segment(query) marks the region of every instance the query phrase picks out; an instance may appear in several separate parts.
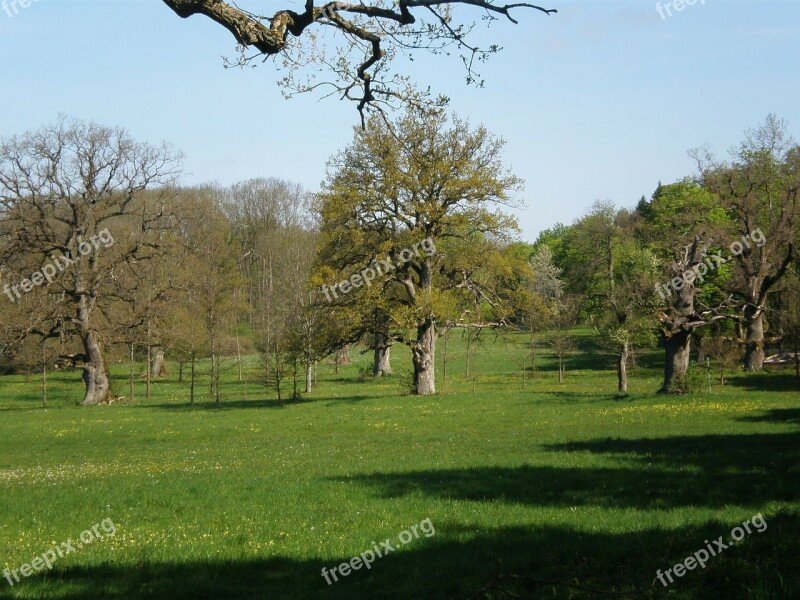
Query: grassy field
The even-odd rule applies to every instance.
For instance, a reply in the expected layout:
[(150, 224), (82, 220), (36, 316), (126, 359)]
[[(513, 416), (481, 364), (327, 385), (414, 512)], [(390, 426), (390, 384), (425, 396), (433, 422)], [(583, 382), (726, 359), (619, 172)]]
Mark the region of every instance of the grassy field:
[[(800, 598), (797, 565), (800, 552), (800, 398), (790, 374), (739, 375), (711, 392), (679, 397), (654, 395), (659, 383), (659, 354), (641, 356), (627, 396), (616, 395), (612, 360), (583, 335), (580, 345), (592, 352), (571, 357), (566, 382), (558, 384), (551, 356), (540, 353), (540, 370), (522, 385), (523, 353), (516, 341), (487, 336), (474, 355), (472, 377), (465, 377), (463, 340), (453, 335), (448, 344), (448, 378), (442, 395), (419, 399), (403, 393), (409, 379), (407, 355), (396, 349), (392, 361), (399, 374), (379, 381), (359, 377), (371, 356), (352, 351), (354, 363), (335, 374), (332, 365), (319, 365), (319, 386), (300, 403), (279, 403), (257, 381), (257, 358), (248, 357), (241, 382), (234, 367), (226, 373), (221, 403), (211, 402), (204, 379), (200, 404), (188, 407), (188, 385), (177, 382), (175, 365), (146, 402), (142, 382), (137, 382), (137, 402), (92, 408), (75, 407), (82, 394), (77, 371), (51, 376), (48, 407), (42, 408), (38, 376), (0, 376), (0, 567), (13, 570), (108, 518), (116, 531), (58, 559), (53, 568), (10, 584), (0, 577), (0, 598), (210, 598), (639, 598)], [(716, 539), (730, 540), (731, 530), (759, 512), (768, 524), (665, 587), (655, 577)], [(329, 585), (321, 574), (387, 540), (397, 549)], [(428, 518), (436, 531), (401, 544), (400, 535)], [(126, 365), (113, 366), (115, 393), (127, 393)]]

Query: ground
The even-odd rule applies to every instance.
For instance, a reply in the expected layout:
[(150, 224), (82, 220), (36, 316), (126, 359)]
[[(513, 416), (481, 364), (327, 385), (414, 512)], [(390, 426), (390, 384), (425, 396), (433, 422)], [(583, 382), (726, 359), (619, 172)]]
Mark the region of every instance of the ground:
[[(551, 357), (540, 350), (541, 369), (522, 386), (520, 345), (487, 336), (473, 360), (474, 381), (464, 377), (464, 349), (457, 335), (449, 340), (448, 382), (438, 397), (416, 398), (402, 393), (409, 380), (409, 357), (397, 349), (392, 358), (399, 375), (378, 381), (359, 378), (371, 355), (352, 352), (354, 363), (335, 374), (332, 365), (319, 365), (320, 386), (300, 403), (279, 402), (255, 381), (239, 382), (235, 368), (226, 372), (222, 400), (188, 407), (186, 384), (178, 384), (174, 363), (166, 381), (155, 383), (153, 399), (143, 401), (143, 383), (137, 382), (137, 403), (85, 408), (74, 406), (81, 396), (79, 373), (64, 371), (51, 377), (48, 408), (42, 408), (37, 375), (0, 376), (0, 566), (13, 570), (104, 521), (117, 530), (58, 559), (52, 569), (9, 583), (0, 578), (0, 598), (192, 598), (508, 598), (495, 589), (475, 596), (498, 573), (524, 576), (499, 580), (496, 586), (526, 598), (664, 597), (675, 598), (800, 598), (797, 562), (800, 551), (800, 403), (791, 373), (735, 376), (725, 387), (681, 397), (657, 395), (659, 353), (641, 355), (628, 396), (616, 395), (613, 359), (583, 336), (584, 354), (570, 358), (566, 382), (557, 383)], [(666, 570), (760, 513), (767, 525), (664, 587), (656, 576)], [(322, 574), (388, 540), (398, 549), (328, 585)], [(125, 365), (114, 365), (116, 393), (126, 394)], [(257, 357), (245, 362), (245, 379), (257, 377)], [(418, 533), (404, 545), (398, 538), (415, 525)], [(427, 518), (436, 534), (418, 534)]]

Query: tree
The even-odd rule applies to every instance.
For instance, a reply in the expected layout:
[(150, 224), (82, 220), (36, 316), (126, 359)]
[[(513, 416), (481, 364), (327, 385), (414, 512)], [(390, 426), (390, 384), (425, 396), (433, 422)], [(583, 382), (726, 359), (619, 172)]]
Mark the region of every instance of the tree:
[(619, 392), (628, 392), (627, 368), (632, 341), (646, 339), (654, 308), (653, 291), (658, 266), (657, 259), (630, 234), (628, 211), (617, 211), (611, 202), (596, 202), (586, 216), (576, 222), (566, 237), (569, 254), (582, 256), (583, 260), (576, 262), (578, 272), (571, 274), (574, 289), (583, 300), (583, 310), (598, 321), (598, 330), (605, 341), (615, 348)]
[[(5, 234), (1, 242), (0, 255), (7, 264), (22, 263), (40, 269), (20, 284), (23, 292), (46, 293), (61, 292), (60, 299), (72, 308), (73, 313), (61, 322), (50, 321), (48, 328), (64, 328), (66, 335), (80, 340), (84, 352), (72, 361), (82, 367), (85, 386), (84, 405), (97, 404), (109, 399), (110, 385), (101, 339), (101, 328), (105, 326), (104, 310), (112, 300), (106, 292), (115, 271), (124, 270), (135, 261), (148, 259), (158, 252), (158, 233), (169, 229), (173, 221), (167, 201), (171, 185), (179, 172), (181, 157), (166, 145), (158, 147), (134, 141), (124, 130), (107, 128), (94, 123), (70, 121), (62, 117), (56, 124), (0, 141), (0, 214)], [(155, 195), (147, 196), (142, 192), (157, 187)]]
[[(199, 14), (206, 16), (232, 33), (240, 48), (240, 57), (233, 64), (244, 66), (260, 58), (281, 57), (287, 73), (281, 81), (286, 96), (326, 88), (333, 94), (356, 102), (364, 125), (364, 107), (397, 102), (420, 104), (428, 95), (415, 92), (409, 78), (393, 70), (392, 61), (397, 55), (412, 56), (416, 50), (437, 54), (458, 52), (464, 65), (468, 84), (484, 85), (476, 66), (501, 49), (495, 42), (483, 48), (471, 41), (476, 23), (459, 23), (454, 16), (454, 6), (461, 4), (483, 9), (483, 20), (494, 21), (501, 15), (516, 23), (510, 11), (515, 8), (530, 8), (549, 15), (558, 11), (526, 3), (496, 4), (491, 0), (401, 0), (395, 3), (384, 0), (357, 3), (334, 1), (315, 4), (313, 0), (305, 1), (302, 12), (284, 8), (267, 17), (241, 8), (236, 4), (219, 0), (163, 0), (182, 19)], [(316, 26), (337, 33), (333, 47), (326, 47), (323, 35), (313, 31)], [(316, 80), (316, 73), (325, 71), (330, 75), (321, 81)]]
[[(503, 144), (483, 127), (473, 128), (455, 116), (450, 127), (443, 111), (409, 111), (393, 125), (373, 116), (366, 131), (356, 130), (353, 143), (330, 161), (328, 178), (321, 195), (322, 237), (320, 256), (338, 272), (367, 273), (368, 268), (376, 282), (364, 287), (378, 291), (386, 301), (392, 326), (391, 336), (411, 349), (414, 372), (413, 392), (419, 395), (435, 394), (434, 363), (437, 322), (489, 326), (500, 323), (509, 310), (500, 290), (512, 278), (502, 276), (503, 262), (499, 242), (514, 233), (517, 221), (497, 209), (500, 205), (515, 205), (510, 194), (521, 188), (521, 181), (502, 166), (500, 154)], [(476, 311), (476, 297), (491, 311), (493, 323), (482, 321)], [(367, 303), (359, 311), (371, 317), (375, 306)]]
[(695, 151), (705, 187), (717, 195), (722, 205), (733, 218), (733, 228), (741, 251), (733, 254), (737, 270), (728, 290), (742, 301), (741, 317), (745, 330), (745, 349), (744, 366), (749, 371), (761, 370), (764, 358), (764, 318), (769, 294), (785, 275), (796, 252), (796, 240), (800, 210), (798, 195), (800, 188), (800, 149), (787, 133), (786, 122), (770, 114), (762, 125), (746, 132), (744, 141), (733, 151), (730, 162), (718, 161), (705, 151)]
[(735, 371), (740, 362), (740, 358), (739, 345), (736, 339), (732, 339), (719, 335), (706, 337), (702, 341), (704, 352), (718, 364), (720, 372), (720, 384), (724, 386), (725, 380), (725, 370)]
[(530, 280), (527, 287), (530, 294), (523, 303), (525, 320), (529, 334), (529, 352), (532, 374), (535, 374), (537, 367), (537, 356), (536, 333), (555, 321), (564, 292), (564, 283), (561, 278), (562, 270), (556, 266), (553, 254), (549, 246), (545, 245), (540, 245), (530, 258)]
[(183, 191), (184, 209), (191, 211), (191, 216), (186, 218), (185, 241), (188, 251), (185, 258), (191, 277), (191, 287), (201, 310), (201, 319), (207, 335), (211, 361), (210, 380), (210, 393), (220, 402), (220, 390), (219, 386), (225, 334), (235, 325), (234, 315), (241, 309), (241, 300), (234, 292), (242, 284), (237, 262), (243, 252), (231, 230), (230, 224), (220, 207), (218, 190), (207, 187)]
[(698, 328), (735, 316), (735, 303), (732, 297), (723, 293), (713, 281), (724, 274), (724, 269), (716, 269), (708, 254), (713, 247), (715, 238), (724, 237), (721, 232), (727, 231), (729, 219), (715, 196), (695, 182), (687, 179), (668, 185), (659, 185), (649, 203), (640, 204), (637, 210), (637, 235), (658, 259), (662, 266), (660, 277), (664, 279), (655, 285), (656, 301), (659, 305), (657, 312), (665, 354), (664, 379), (660, 392), (671, 392), (678, 381), (683, 379), (689, 369), (691, 336)]

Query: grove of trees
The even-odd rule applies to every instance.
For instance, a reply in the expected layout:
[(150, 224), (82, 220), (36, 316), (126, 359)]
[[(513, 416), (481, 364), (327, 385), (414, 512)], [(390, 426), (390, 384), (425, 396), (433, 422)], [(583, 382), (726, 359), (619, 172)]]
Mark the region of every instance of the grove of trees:
[[(574, 344), (569, 330), (576, 324), (591, 325), (599, 342), (616, 366), (618, 391), (628, 390), (628, 369), (639, 350), (662, 347), (664, 354), (663, 392), (684, 392), (693, 357), (712, 356), (720, 366), (720, 380), (733, 369), (762, 370), (766, 347), (793, 354), (800, 379), (800, 279), (798, 273), (800, 149), (774, 115), (746, 135), (727, 161), (696, 150), (697, 173), (675, 183), (654, 185), (654, 193), (629, 209), (598, 201), (576, 222), (546, 229), (533, 244), (521, 241), (513, 210), (521, 205), (522, 180), (502, 164), (503, 142), (484, 128), (437, 109), (412, 107), (394, 121), (373, 113), (343, 150), (331, 158), (320, 190), (312, 193), (297, 184), (274, 178), (253, 179), (230, 186), (181, 186), (182, 156), (172, 148), (134, 141), (124, 130), (66, 119), (0, 142), (0, 286), (4, 286), (0, 316), (0, 360), (13, 368), (42, 371), (45, 398), (47, 368), (78, 368), (84, 381), (83, 405), (105, 403), (127, 393), (111, 386), (109, 363), (129, 363), (128, 398), (133, 399), (135, 377), (158, 380), (170, 358), (195, 399), (200, 358), (206, 370), (209, 396), (220, 402), (220, 377), (241, 368), (241, 356), (259, 354), (263, 384), (283, 400), (312, 391), (316, 364), (327, 359), (340, 364), (351, 347), (365, 347), (374, 354), (372, 376), (392, 375), (392, 346), (407, 346), (411, 357), (411, 393), (422, 396), (436, 393), (437, 340), (458, 329), (468, 341), (468, 353), (483, 331), (525, 333), (529, 350), (524, 367), (535, 371), (539, 333), (547, 331), (562, 376)], [(345, 282), (333, 296), (327, 292), (335, 282)]]

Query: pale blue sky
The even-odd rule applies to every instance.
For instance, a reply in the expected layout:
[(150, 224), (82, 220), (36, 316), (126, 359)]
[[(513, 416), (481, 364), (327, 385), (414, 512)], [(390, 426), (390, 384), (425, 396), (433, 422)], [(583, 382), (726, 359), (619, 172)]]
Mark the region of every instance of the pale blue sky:
[[(541, 0), (544, 5), (559, 8), (558, 16), (517, 10), (518, 26), (499, 20), (493, 27), (504, 50), (483, 67), (486, 89), (466, 88), (457, 58), (438, 57), (414, 63), (416, 80), (452, 97), (452, 109), (507, 139), (505, 160), (526, 182), (526, 209), (518, 213), (525, 238), (532, 241), (539, 231), (559, 221), (569, 223), (597, 199), (610, 199), (622, 206), (633, 206), (641, 195), (650, 195), (659, 180), (670, 182), (694, 171), (686, 150), (705, 143), (721, 153), (741, 139), (743, 130), (760, 123), (770, 111), (786, 119), (795, 138), (800, 138), (800, 0), (704, 0), (662, 21), (651, 0)], [(224, 70), (221, 56), (235, 56), (233, 40), (227, 32), (203, 17), (181, 20), (159, 0), (36, 0), (11, 18), (0, 10), (3, 110), (0, 114), (0, 136), (12, 135), (54, 120), (59, 113), (126, 127), (138, 139), (170, 142), (186, 153), (187, 183), (215, 180), (225, 184), (256, 176), (280, 176), (317, 190), (328, 157), (349, 142), (357, 116), (353, 104), (310, 97), (284, 101), (276, 84), (276, 71), (269, 63), (256, 69)], [(283, 3), (253, 1), (242, 5), (272, 12)]]

